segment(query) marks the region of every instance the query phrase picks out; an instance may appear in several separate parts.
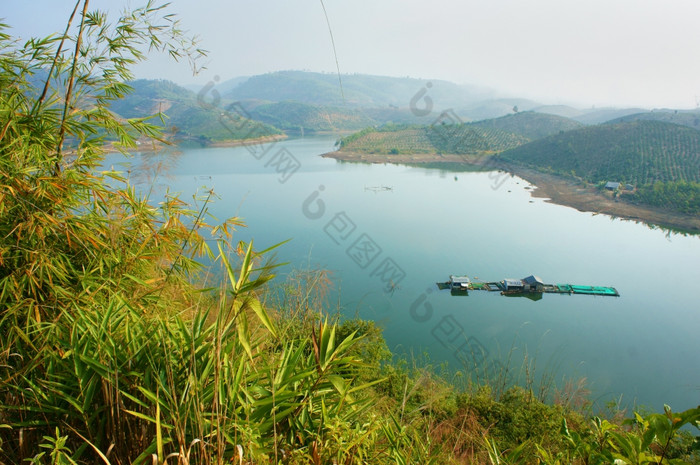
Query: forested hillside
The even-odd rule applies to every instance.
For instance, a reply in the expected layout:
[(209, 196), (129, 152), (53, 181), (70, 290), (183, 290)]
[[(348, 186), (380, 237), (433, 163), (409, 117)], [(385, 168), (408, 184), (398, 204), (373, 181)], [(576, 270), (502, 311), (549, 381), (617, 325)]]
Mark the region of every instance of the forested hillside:
[(162, 127), (168, 137), (175, 141), (194, 140), (199, 142), (248, 139), (283, 134), (280, 130), (268, 124), (256, 121), (244, 121), (242, 112), (234, 110), (227, 112), (222, 104), (215, 106), (206, 101), (202, 104), (195, 93), (166, 80), (136, 80), (128, 83), (134, 90), (122, 99), (111, 102), (110, 110), (124, 118), (142, 118), (162, 113), (164, 117), (162, 121), (158, 118), (152, 118), (150, 122)]
[(625, 191), (625, 198), (631, 201), (670, 209), (689, 214), (700, 214), (700, 131), (684, 126), (658, 121), (635, 120), (636, 121), (587, 127), (542, 139), (505, 152), (498, 156), (503, 159), (539, 170), (596, 183), (612, 181), (632, 184), (636, 189)]
[(682, 125), (685, 126), (700, 130), (700, 111), (696, 110), (690, 111), (666, 110), (656, 110), (649, 112), (637, 113), (612, 120), (611, 123), (638, 121), (659, 121)]
[(377, 122), (360, 109), (352, 109), (339, 107), (321, 106), (293, 101), (285, 101), (274, 103), (265, 103), (251, 107), (248, 111), (251, 118), (271, 125), (283, 130), (297, 131), (302, 129), (307, 132), (322, 131), (359, 130), (377, 124)]
[(566, 118), (532, 112), (524, 112), (472, 123), (448, 124), (436, 124), (428, 126), (387, 125), (377, 129), (369, 129), (342, 139), (341, 146), (343, 150), (367, 153), (434, 153), (457, 154), (493, 154), (517, 147), (537, 138), (574, 128), (580, 128), (581, 124)]
[(584, 125), (572, 119), (560, 116), (532, 111), (511, 114), (498, 118), (485, 120), (472, 123), (472, 127), (490, 128), (504, 131), (520, 135), (531, 141), (543, 138), (552, 135), (576, 129), (582, 128)]
[(700, 131), (673, 124), (654, 121), (637, 121), (628, 123), (608, 124), (588, 127), (544, 138), (502, 153), (500, 158), (560, 174), (578, 176), (590, 182), (619, 181), (635, 184), (675, 181), (700, 182)]

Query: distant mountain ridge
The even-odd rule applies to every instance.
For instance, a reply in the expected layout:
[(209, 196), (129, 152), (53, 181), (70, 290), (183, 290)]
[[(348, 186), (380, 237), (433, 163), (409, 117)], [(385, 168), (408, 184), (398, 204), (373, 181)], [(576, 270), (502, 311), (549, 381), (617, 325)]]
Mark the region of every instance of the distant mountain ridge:
[[(379, 76), (357, 74), (343, 75), (296, 71), (281, 71), (251, 77), (224, 94), (225, 98), (232, 100), (246, 100), (251, 99), (264, 100), (272, 102), (295, 101), (308, 104), (372, 108), (388, 107), (409, 108), (412, 100), (423, 88), (432, 101), (432, 105), (438, 113), (444, 109), (457, 107), (485, 99), (485, 93), (474, 87), (462, 86), (447, 81)], [(419, 101), (420, 109), (424, 108), (424, 101)]]
[[(621, 122), (642, 119), (662, 120), (700, 129), (700, 112), (648, 111), (636, 108), (625, 109), (603, 108), (578, 109), (564, 105), (547, 105), (521, 98), (497, 98), (493, 92), (471, 86), (463, 86), (440, 80), (364, 75), (341, 75), (342, 89), (337, 74), (300, 71), (281, 71), (255, 76), (212, 81), (209, 88), (193, 86), (188, 89), (166, 80), (138, 80), (133, 82), (134, 93), (111, 105), (114, 111), (124, 117), (144, 117), (162, 110), (167, 116), (165, 128), (184, 139), (222, 140), (246, 137), (247, 133), (237, 133), (221, 124), (221, 111), (233, 104), (251, 119), (261, 122), (259, 130), (250, 135), (278, 134), (284, 131), (312, 133), (356, 131), (368, 127), (376, 127), (389, 123), (396, 124), (429, 125), (437, 121), (443, 111), (447, 111), (463, 122), (475, 122), (534, 111), (539, 115), (549, 114), (568, 117), (567, 125), (559, 128), (557, 120), (539, 122), (539, 133), (520, 134), (532, 141), (545, 135), (577, 128), (573, 123), (598, 124), (611, 119)], [(204, 91), (204, 104), (198, 100), (197, 93)], [(519, 130), (505, 127), (503, 131)]]
[(620, 117), (609, 122), (612, 123), (638, 121), (646, 120), (647, 121), (659, 121), (682, 125), (695, 129), (700, 130), (700, 110), (689, 110), (685, 111), (673, 110), (656, 110), (649, 112), (637, 113)]
[(274, 126), (282, 130), (295, 131), (325, 131), (358, 130), (378, 124), (376, 120), (372, 118), (360, 109), (354, 109), (315, 105), (292, 101), (284, 101), (249, 106), (248, 112), (251, 118)]

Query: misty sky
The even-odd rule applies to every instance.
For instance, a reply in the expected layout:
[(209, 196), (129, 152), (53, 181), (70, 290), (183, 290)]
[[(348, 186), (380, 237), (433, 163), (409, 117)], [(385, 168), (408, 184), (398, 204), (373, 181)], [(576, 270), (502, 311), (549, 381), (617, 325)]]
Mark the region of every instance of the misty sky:
[[(546, 103), (572, 103), (584, 106), (597, 105), (696, 108), (700, 101), (700, 0), (477, 0), (457, 1), (435, 0), (324, 0), (336, 43), (340, 72), (441, 79), (493, 88), (506, 95), (533, 98)], [(186, 66), (174, 64), (164, 57), (154, 57), (136, 70), (139, 77), (170, 79), (182, 84), (203, 83), (218, 75), (223, 79), (289, 69), (335, 72), (335, 60), (320, 0), (201, 0), (195, 1), (173, 0), (171, 10), (181, 16), (183, 27), (200, 36), (202, 49), (208, 49), (207, 68), (200, 77), (193, 77)], [(62, 30), (75, 2), (71, 0), (3, 0), (0, 15), (13, 29), (12, 33), (25, 38)], [(90, 4), (117, 13), (123, 5), (141, 6), (142, 0), (93, 0)]]

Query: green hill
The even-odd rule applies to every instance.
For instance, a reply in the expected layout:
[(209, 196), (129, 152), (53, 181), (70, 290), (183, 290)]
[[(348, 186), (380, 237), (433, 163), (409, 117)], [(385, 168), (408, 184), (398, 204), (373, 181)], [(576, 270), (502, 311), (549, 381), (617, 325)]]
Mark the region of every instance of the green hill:
[(429, 127), (425, 128), (426, 134), (438, 153), (465, 154), (493, 154), (527, 143), (528, 139), (520, 135), (495, 128), (484, 127), (472, 124), (461, 124)]
[(637, 121), (628, 123), (608, 124), (582, 128), (535, 141), (501, 154), (502, 158), (519, 163), (549, 170), (555, 173), (568, 175), (573, 174), (591, 182), (614, 180), (637, 184), (674, 181), (700, 182), (700, 132), (678, 125), (654, 121)]
[(507, 115), (499, 118), (480, 121), (472, 123), (472, 127), (496, 129), (516, 134), (524, 137), (530, 140), (536, 140), (565, 131), (582, 128), (583, 124), (568, 118), (555, 115), (529, 111)]
[(435, 153), (480, 155), (496, 153), (519, 145), (528, 142), (524, 137), (493, 128), (483, 128), (466, 124), (430, 127), (426, 126), (387, 125), (378, 129), (369, 128), (341, 139), (341, 150), (352, 152), (378, 154), (418, 154)]
[(625, 197), (634, 202), (675, 210), (687, 214), (700, 214), (700, 131), (674, 124), (657, 121), (635, 121), (622, 123), (600, 125), (567, 132), (529, 143), (498, 155), (503, 159), (559, 175), (572, 176), (591, 182), (616, 181), (630, 183), (636, 186), (634, 192), (625, 192)]
[(471, 123), (448, 125), (422, 126), (388, 125), (377, 130), (366, 130), (343, 139), (340, 144), (344, 150), (363, 153), (438, 153), (461, 154), (493, 154), (517, 147), (535, 139), (575, 128), (583, 127), (581, 124), (566, 118), (532, 112), (523, 112), (498, 118)]
[(685, 126), (700, 130), (700, 111), (665, 110), (655, 111), (640, 113), (629, 115), (610, 121), (610, 123), (628, 122), (635, 121), (661, 121)]
[(540, 106), (540, 103), (527, 99), (512, 97), (510, 98), (488, 98), (469, 105), (455, 106), (455, 112), (468, 121), (475, 121), (495, 118), (519, 112), (531, 111)]
[(373, 128), (368, 128), (341, 139), (340, 143), (341, 149), (353, 152), (364, 153), (395, 154), (402, 153), (437, 153), (436, 149), (427, 135), (426, 127), (415, 127), (402, 125), (398, 126), (388, 125), (377, 129)]
[(377, 124), (377, 121), (358, 109), (353, 109), (314, 105), (299, 102), (285, 101), (286, 102), (264, 103), (250, 108), (249, 113), (252, 118), (285, 130), (325, 131), (346, 130), (357, 130)]
[(585, 111), (577, 108), (572, 107), (568, 105), (558, 105), (543, 105), (534, 109), (534, 111), (541, 113), (551, 114), (565, 117), (570, 118), (574, 118), (585, 113)]
[(209, 106), (200, 104), (195, 93), (166, 80), (136, 80), (129, 84), (134, 90), (123, 99), (113, 102), (110, 109), (123, 118), (136, 118), (149, 116), (162, 112), (166, 117), (163, 124), (156, 118), (151, 122), (165, 127), (166, 132), (170, 133), (176, 140), (191, 139), (203, 141), (210, 140), (216, 141), (245, 139), (280, 134), (278, 129), (267, 124), (251, 121), (247, 122), (235, 111), (223, 113), (223, 106)]
[(331, 73), (327, 74), (301, 71), (281, 71), (251, 77), (223, 95), (226, 99), (243, 101), (251, 99), (263, 100), (272, 102), (295, 101), (314, 105), (359, 107), (368, 108), (382, 108), (390, 105), (400, 108), (408, 108), (413, 97), (430, 81), (430, 96), (436, 111), (472, 103), (483, 99), (483, 93), (471, 87), (461, 86), (447, 81), (418, 79), (405, 77), (401, 78), (355, 74), (351, 75), (341, 75), (342, 91), (337, 74)]
[(584, 124), (590, 125), (610, 122), (615, 119), (623, 117), (631, 114), (635, 114), (647, 111), (641, 108), (604, 108), (594, 109), (596, 108), (583, 111), (580, 115), (574, 116), (572, 118)]

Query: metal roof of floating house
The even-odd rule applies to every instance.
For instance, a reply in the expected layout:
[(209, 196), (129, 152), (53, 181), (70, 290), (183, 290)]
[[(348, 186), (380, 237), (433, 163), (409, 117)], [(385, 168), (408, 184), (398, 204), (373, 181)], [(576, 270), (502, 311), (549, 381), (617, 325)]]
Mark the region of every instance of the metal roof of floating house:
[(522, 280), (525, 284), (531, 285), (536, 284), (543, 285), (545, 284), (543, 280), (539, 277), (534, 275), (530, 275)]
[(618, 189), (620, 187), (621, 183), (619, 182), (614, 182), (610, 181), (605, 184), (605, 189), (614, 190)]
[(506, 289), (517, 288), (522, 288), (523, 284), (522, 280), (509, 278), (505, 278), (502, 282)]
[(467, 290), (471, 281), (468, 276), (462, 276), (450, 275), (450, 286), (453, 290), (456, 289)]

